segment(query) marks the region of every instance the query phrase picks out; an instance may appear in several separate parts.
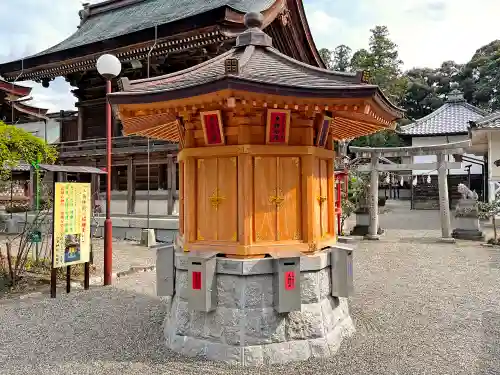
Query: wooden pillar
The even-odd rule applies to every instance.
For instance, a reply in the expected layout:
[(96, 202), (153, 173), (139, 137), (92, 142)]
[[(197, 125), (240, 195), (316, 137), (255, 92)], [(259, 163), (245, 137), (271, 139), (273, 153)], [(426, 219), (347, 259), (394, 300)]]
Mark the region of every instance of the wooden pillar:
[(112, 167), (111, 171), (111, 190), (114, 191), (118, 191), (119, 189), (119, 178), (118, 171), (117, 169)]
[(136, 177), (134, 160), (131, 156), (128, 160), (127, 169), (127, 214), (131, 214), (135, 213), (136, 197), (136, 185), (135, 183)]
[(305, 215), (304, 219), (302, 223), (303, 239), (304, 242), (309, 244), (311, 250), (315, 250), (314, 245), (317, 237), (315, 221), (317, 217), (315, 209), (317, 202), (317, 193), (314, 170), (314, 155), (306, 155), (302, 157), (302, 211)]
[(446, 155), (443, 153), (437, 153), (438, 173), (439, 198), (440, 206), (440, 215), (442, 234), (442, 238), (450, 238), (451, 236), (450, 208), (449, 206), (448, 187), (447, 174)]
[(164, 164), (158, 164), (158, 190), (166, 190), (168, 186), (168, 178), (166, 175), (166, 169)]
[(180, 236), (184, 236), (184, 221), (185, 223), (184, 214), (184, 207), (185, 203), (184, 196), (184, 161), (178, 161), (179, 171), (179, 230)]
[[(168, 178), (172, 181), (171, 185), (173, 201), (175, 203), (178, 188), (177, 179), (178, 164), (173, 158), (172, 160), (173, 164), (172, 173)], [(173, 212), (175, 204), (174, 204), (172, 212)]]
[[(185, 239), (186, 243), (194, 243), (196, 240), (197, 223), (196, 200), (196, 160), (189, 156), (184, 163), (184, 182), (189, 180), (189, 184), (184, 184), (184, 219), (185, 217), (184, 226)], [(185, 250), (188, 250), (185, 246)]]
[(378, 207), (378, 201), (379, 173), (378, 169), (379, 155), (377, 154), (372, 154), (371, 161), (371, 167), (370, 190), (370, 194), (369, 213), (370, 221), (368, 233), (369, 237), (373, 238), (377, 238), (379, 226)]
[(172, 181), (175, 180), (175, 167), (172, 155), (169, 155), (167, 161), (167, 186), (168, 196), (167, 211), (168, 215), (172, 215), (174, 210), (174, 184), (176, 184)]
[(77, 129), (78, 134), (77, 135), (78, 138), (76, 139), (79, 141), (83, 139), (83, 109), (82, 107), (78, 107)]
[(252, 158), (251, 155), (246, 154), (244, 155), (239, 155), (238, 160), (238, 240), (240, 245), (244, 246), (248, 246), (252, 244), (253, 234), (253, 209), (252, 211), (253, 200), (248, 198), (253, 195), (253, 182), (252, 178), (253, 174)]

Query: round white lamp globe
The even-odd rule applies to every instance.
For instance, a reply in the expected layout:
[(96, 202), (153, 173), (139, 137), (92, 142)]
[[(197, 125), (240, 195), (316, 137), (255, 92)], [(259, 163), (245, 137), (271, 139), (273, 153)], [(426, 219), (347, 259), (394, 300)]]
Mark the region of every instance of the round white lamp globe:
[(121, 70), (121, 64), (119, 60), (116, 56), (109, 54), (104, 54), (98, 58), (96, 65), (97, 71), (106, 79), (112, 79), (116, 77), (120, 74)]

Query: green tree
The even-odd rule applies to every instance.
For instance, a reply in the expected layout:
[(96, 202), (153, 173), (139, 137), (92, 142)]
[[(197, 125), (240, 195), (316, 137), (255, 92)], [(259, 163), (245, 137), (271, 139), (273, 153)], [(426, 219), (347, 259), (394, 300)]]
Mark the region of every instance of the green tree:
[(462, 75), (463, 65), (455, 63), (454, 61), (444, 61), (440, 67), (436, 69), (426, 68), (415, 68), (408, 71), (405, 74), (408, 84), (406, 92), (401, 102), (401, 106), (406, 110), (409, 119), (416, 120), (429, 114), (441, 106), (452, 89), (452, 83), (458, 83), (462, 90), (465, 91), (464, 84), (462, 81)]
[(481, 108), (494, 111), (500, 109), (500, 40), (495, 40), (477, 50), (470, 61), (466, 64), (461, 74), (461, 86), (464, 92), (464, 95), (468, 102)]
[(329, 49), (325, 48), (321, 48), (318, 52), (327, 69), (331, 69), (332, 67), (332, 53)]
[(344, 72), (350, 70), (350, 63), (352, 51), (351, 48), (343, 44), (336, 47), (333, 52), (332, 65), (332, 70)]
[(365, 70), (369, 72), (370, 78), (370, 82), (379, 86), (386, 95), (394, 102), (399, 104), (404, 96), (407, 86), (407, 82), (406, 78), (402, 73), (402, 61), (399, 57), (397, 46), (389, 37), (389, 29), (385, 26), (377, 26), (370, 30), (372, 34), (369, 40), (369, 50), (362, 49), (353, 54), (351, 61), (351, 70)]
[(9, 174), (9, 169), (22, 162), (33, 164), (38, 161), (41, 163), (54, 163), (57, 158), (57, 152), (55, 148), (49, 145), (43, 140), (18, 127), (11, 125), (7, 125), (0, 121), (0, 176), (5, 176)]

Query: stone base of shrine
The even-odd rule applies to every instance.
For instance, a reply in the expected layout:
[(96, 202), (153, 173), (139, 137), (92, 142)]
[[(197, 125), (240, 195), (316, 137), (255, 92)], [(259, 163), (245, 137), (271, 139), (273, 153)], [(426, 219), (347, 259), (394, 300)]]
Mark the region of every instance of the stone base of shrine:
[[(354, 226), (350, 233), (351, 236), (362, 236), (364, 237), (368, 235), (369, 233), (369, 226), (367, 225), (358, 225)], [(379, 227), (378, 230), (377, 235), (379, 236), (383, 234), (384, 232), (384, 230)]]
[[(351, 229), (350, 235), (355, 236), (365, 236), (369, 234), (369, 230), (370, 220), (369, 213), (362, 211), (364, 212), (357, 212), (356, 215), (356, 223), (352, 230)], [(384, 232), (379, 226), (377, 234), (381, 236)]]
[(485, 237), (483, 232), (479, 230), (473, 229), (454, 229), (452, 233), (452, 237), (455, 239), (467, 240), (476, 241), (483, 241)]
[(217, 304), (215, 310), (208, 312), (193, 311), (189, 307), (189, 295), (188, 274), (177, 254), (176, 256), (175, 296), (168, 299), (168, 306), (164, 329), (167, 347), (174, 351), (185, 355), (247, 366), (256, 366), (264, 364), (279, 364), (316, 358), (328, 357), (336, 353), (344, 339), (354, 333), (355, 329), (349, 313), (347, 298), (331, 297), (332, 286), (329, 251), (301, 257), (300, 278), (301, 310), (281, 314), (274, 309), (276, 293), (273, 277), (273, 259), (269, 258), (248, 260), (217, 258), (216, 278), (217, 290)]

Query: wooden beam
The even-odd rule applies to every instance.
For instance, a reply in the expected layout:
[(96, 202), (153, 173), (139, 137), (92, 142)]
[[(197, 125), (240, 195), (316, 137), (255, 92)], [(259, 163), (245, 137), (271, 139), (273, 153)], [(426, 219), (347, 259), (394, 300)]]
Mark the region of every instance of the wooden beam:
[[(396, 171), (419, 170), (424, 170), (433, 171), (438, 169), (438, 163), (435, 162), (427, 163), (403, 164), (377, 164), (377, 170), (383, 172)], [(447, 169), (461, 169), (463, 165), (459, 162), (446, 162), (445, 165)], [(369, 172), (373, 169), (371, 165), (363, 165), (359, 167), (358, 166), (357, 171), (362, 172)]]
[(434, 155), (438, 153), (445, 154), (459, 154), (464, 153), (466, 149), (470, 147), (470, 140), (449, 143), (424, 146), (387, 147), (374, 148), (370, 147), (360, 147), (350, 146), (349, 151), (358, 154), (369, 154), (367, 155), (375, 154), (382, 155), (386, 157), (399, 156), (403, 156)]

